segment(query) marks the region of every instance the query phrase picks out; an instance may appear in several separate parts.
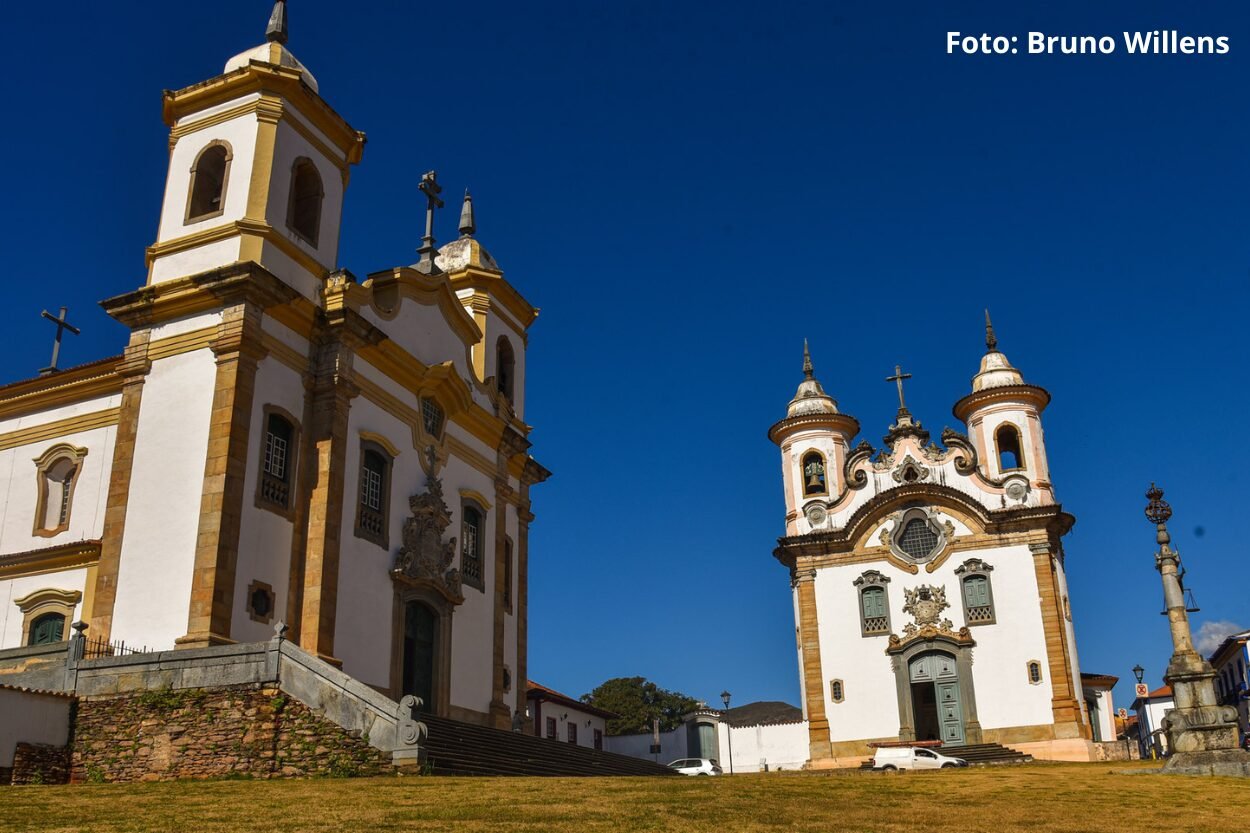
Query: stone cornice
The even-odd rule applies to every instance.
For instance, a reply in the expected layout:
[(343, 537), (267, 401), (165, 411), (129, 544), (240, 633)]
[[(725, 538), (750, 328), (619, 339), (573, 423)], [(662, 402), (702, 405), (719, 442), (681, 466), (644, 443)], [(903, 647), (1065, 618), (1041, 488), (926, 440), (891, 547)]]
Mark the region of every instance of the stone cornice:
[(0, 578), (10, 578), (22, 575), (34, 574), (88, 566), (97, 562), (100, 556), (101, 542), (97, 539), (89, 539), (16, 553), (0, 555)]
[(104, 300), (100, 304), (109, 315), (132, 329), (147, 327), (172, 319), (211, 311), (221, 307), (243, 303), (254, 303), (263, 310), (295, 301), (298, 293), (260, 265), (247, 261), (148, 286)]
[(36, 378), (18, 381), (0, 387), (0, 419), (9, 419), (30, 413), (85, 400), (120, 393), (123, 381), (118, 372), (123, 357), (113, 356)]
[(860, 431), (860, 425), (854, 417), (844, 414), (834, 414), (820, 413), (783, 418), (768, 429), (768, 438), (778, 446), (790, 435), (801, 430), (823, 428), (844, 434), (848, 443)]
[(988, 388), (968, 395), (957, 401), (953, 407), (953, 413), (956, 419), (966, 423), (968, 418), (972, 413), (988, 404), (1002, 400), (1022, 400), (1036, 407), (1038, 412), (1042, 412), (1052, 399), (1049, 392), (1039, 386), (1028, 384), (1022, 384)]

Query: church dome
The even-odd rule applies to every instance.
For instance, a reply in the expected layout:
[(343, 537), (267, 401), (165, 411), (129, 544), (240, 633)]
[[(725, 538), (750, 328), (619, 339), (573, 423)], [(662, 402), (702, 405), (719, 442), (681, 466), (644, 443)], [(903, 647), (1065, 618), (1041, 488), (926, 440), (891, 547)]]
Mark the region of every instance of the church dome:
[(987, 351), (981, 360), (979, 372), (972, 379), (973, 394), (992, 388), (1025, 384), (1022, 374), (1011, 365), (1005, 354), (998, 350), (997, 341), (990, 318), (988, 310), (986, 310), (986, 345)]
[(288, 39), (288, 24), (285, 0), (276, 0), (268, 22), (266, 33), (266, 43), (233, 56), (225, 65), (224, 74), (245, 68), (251, 63), (255, 62), (290, 68), (299, 71), (304, 82), (314, 93), (318, 92), (318, 85), (314, 76), (285, 46)]
[(314, 92), (318, 92), (318, 83), (312, 74), (284, 45), (274, 42), (269, 42), (245, 51), (229, 59), (223, 71), (227, 73), (247, 67), (252, 61), (299, 70), (305, 84)]
[(820, 383), (815, 379), (809, 351), (805, 340), (804, 351), (804, 363), (803, 367), (805, 378), (799, 385), (795, 396), (788, 405), (787, 416), (792, 417), (820, 414), (839, 414), (836, 401), (824, 391)]

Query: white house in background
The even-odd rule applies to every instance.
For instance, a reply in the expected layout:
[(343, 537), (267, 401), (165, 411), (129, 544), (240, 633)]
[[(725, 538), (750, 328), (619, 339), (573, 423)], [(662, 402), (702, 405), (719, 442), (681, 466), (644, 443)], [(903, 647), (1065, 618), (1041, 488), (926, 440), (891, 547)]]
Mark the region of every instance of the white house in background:
[[(954, 404), (954, 416), (968, 433), (944, 429), (939, 447), (905, 406), (902, 383), (908, 376), (896, 370), (900, 407), (880, 449), (855, 439), (860, 425), (821, 387), (805, 349), (804, 378), (784, 417), (768, 431), (781, 453), (786, 533), (773, 553), (790, 571), (804, 716), (809, 724), (809, 764), (814, 768), (855, 765), (871, 754), (870, 742), (941, 739), (948, 746), (998, 742), (1042, 759), (1091, 760), (1094, 754), (1086, 722), (1062, 540), (1075, 521), (1057, 501), (1048, 466), (1041, 416), (1051, 397), (1043, 388), (1028, 383), (1000, 350), (987, 318), (985, 352), (968, 394)], [(862, 352), (839, 361), (863, 361)]]
[(0, 715), (5, 716), (0, 722), (0, 785), (9, 783), (10, 772), (13, 768), (13, 755), (19, 743), (61, 747), (69, 742), (70, 712), (74, 704), (73, 696), (62, 692), (46, 691), (0, 684)]
[[(163, 96), (169, 135), (168, 178), (143, 286), (102, 303), (130, 332), (122, 355), (0, 387), (0, 649), (65, 639), (76, 618), (89, 623), (88, 638), (166, 649), (268, 640), (281, 620), (295, 643), (388, 695), (418, 694), (436, 714), (506, 729), (525, 707), (528, 525), (532, 521), (530, 487), (549, 475), (530, 455), (525, 405), (527, 331), (537, 315), (479, 241), (467, 192), (456, 240), (439, 248), (426, 237), (418, 263), (376, 270), (362, 282), (338, 266), (337, 249), (349, 170), (360, 161), (366, 140), (319, 95), (316, 78), (287, 48), (286, 8), (278, 1), (263, 44), (229, 59), (220, 75)], [(427, 174), (421, 189), (438, 191), (437, 179)]]
[(1115, 722), (1115, 709), (1112, 697), (1112, 690), (1119, 678), (1115, 676), (1082, 672), (1080, 676), (1087, 715), (1093, 742), (1114, 742), (1117, 738)]
[(1162, 721), (1175, 706), (1172, 689), (1167, 684), (1149, 692), (1147, 697), (1135, 699), (1131, 708), (1137, 715), (1136, 738), (1143, 758), (1150, 758), (1152, 747), (1156, 757), (1167, 754), (1167, 739), (1162, 727)]
[(1208, 659), (1216, 673), (1216, 691), (1221, 703), (1235, 706), (1238, 711), (1240, 727), (1244, 741), (1246, 735), (1250, 733), (1250, 631), (1245, 631), (1228, 636)]
[(597, 708), (530, 680), (527, 689), (527, 707), (535, 736), (601, 750), (605, 749), (606, 721), (619, 717), (614, 713)]
[(704, 758), (721, 761), (723, 752), (718, 740), (719, 712), (710, 709), (702, 708), (685, 716), (681, 725), (672, 730), (660, 733), (658, 737), (659, 752), (651, 751), (657, 739), (653, 733), (628, 734), (608, 737), (605, 741), (605, 751), (656, 761), (665, 764), (681, 758)]

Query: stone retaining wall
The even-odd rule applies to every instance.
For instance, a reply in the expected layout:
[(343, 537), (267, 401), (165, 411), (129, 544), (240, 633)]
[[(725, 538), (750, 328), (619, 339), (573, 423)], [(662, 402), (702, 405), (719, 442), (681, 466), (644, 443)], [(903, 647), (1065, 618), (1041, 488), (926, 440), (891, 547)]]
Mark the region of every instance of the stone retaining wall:
[(15, 785), (28, 784), (67, 784), (70, 778), (70, 747), (41, 744), (18, 743), (15, 748), (13, 765), (11, 773), (11, 783)]
[(390, 755), (370, 745), (369, 739), (347, 732), (280, 691), (276, 685), (252, 684), (209, 689), (159, 689), (133, 694), (80, 698), (73, 746), (72, 777), (73, 782), (106, 782), (235, 776), (262, 778), (326, 775), (333, 776), (370, 775), (390, 771)]

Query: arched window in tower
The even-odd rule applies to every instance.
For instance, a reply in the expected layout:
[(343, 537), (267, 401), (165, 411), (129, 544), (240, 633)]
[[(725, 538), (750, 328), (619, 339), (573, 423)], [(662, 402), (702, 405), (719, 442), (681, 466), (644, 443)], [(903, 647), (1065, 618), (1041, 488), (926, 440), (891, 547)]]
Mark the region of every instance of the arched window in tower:
[(188, 204), (184, 223), (189, 224), (220, 215), (223, 211), (230, 163), (232, 156), (229, 145), (221, 141), (215, 141), (202, 150), (191, 167), (191, 180), (188, 195)]
[(291, 176), (291, 188), (288, 218), (288, 226), (300, 237), (315, 248), (318, 244), (322, 204), (324, 193), (321, 177), (314, 163), (306, 158), (300, 158), (294, 163)]
[(823, 455), (816, 451), (812, 451), (805, 454), (802, 459), (803, 489), (804, 496), (827, 494), (825, 460)]
[(1002, 424), (995, 433), (995, 439), (998, 455), (1000, 472), (1024, 469), (1024, 465), (1019, 432), (1014, 425)]
[(500, 336), (497, 342), (496, 371), (496, 378), (499, 391), (510, 403), (514, 402), (515, 356), (510, 340), (505, 336)]

